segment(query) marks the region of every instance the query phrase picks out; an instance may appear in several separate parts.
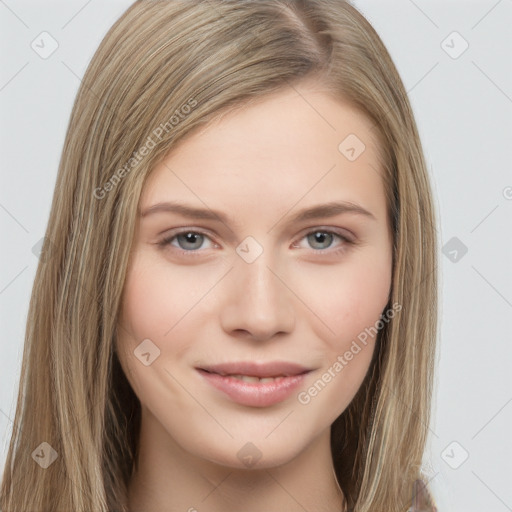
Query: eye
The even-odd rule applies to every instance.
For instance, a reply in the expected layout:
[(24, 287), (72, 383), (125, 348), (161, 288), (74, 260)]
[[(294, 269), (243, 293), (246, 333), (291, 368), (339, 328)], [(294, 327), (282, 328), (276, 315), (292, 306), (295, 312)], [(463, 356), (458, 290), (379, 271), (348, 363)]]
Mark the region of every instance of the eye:
[[(190, 230), (186, 230), (167, 237), (158, 243), (159, 246), (164, 247), (168, 246), (177, 247), (179, 253), (187, 253), (196, 252), (201, 246), (205, 238), (210, 239), (206, 233)], [(178, 245), (172, 243), (176, 241)]]
[[(308, 232), (301, 240), (306, 239), (309, 246), (316, 250), (313, 252), (324, 252), (330, 249), (336, 238), (342, 242), (338, 249), (333, 249), (334, 252), (338, 252), (346, 249), (348, 245), (355, 244), (352, 240), (340, 233), (327, 229), (317, 228), (316, 230)], [(297, 248), (297, 245), (293, 246)]]

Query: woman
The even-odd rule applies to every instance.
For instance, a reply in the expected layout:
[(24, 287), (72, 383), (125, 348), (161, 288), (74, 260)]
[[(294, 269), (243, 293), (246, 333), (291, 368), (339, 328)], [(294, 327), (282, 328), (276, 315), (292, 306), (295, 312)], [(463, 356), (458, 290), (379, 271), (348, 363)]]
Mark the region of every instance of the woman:
[(410, 104), (393, 62), (375, 31), (355, 8), (342, 0), (257, 1), (136, 1), (110, 30), (89, 65), (76, 99), (64, 147), (44, 245), (30, 305), (16, 418), (2, 485), (1, 510), (143, 511), (148, 510), (241, 510), (382, 511), (435, 510), (426, 493), (421, 463), (428, 431), (437, 321), (435, 216), (422, 149)]

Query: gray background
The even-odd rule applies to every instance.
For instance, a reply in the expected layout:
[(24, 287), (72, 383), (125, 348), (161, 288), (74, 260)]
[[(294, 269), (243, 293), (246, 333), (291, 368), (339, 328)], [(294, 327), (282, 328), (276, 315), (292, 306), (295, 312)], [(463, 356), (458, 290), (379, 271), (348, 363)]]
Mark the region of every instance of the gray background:
[[(512, 384), (512, 346), (509, 326), (512, 310), (512, 247), (511, 238), (512, 188), (511, 158), (512, 134), (512, 0), (449, 1), (403, 0), (361, 0), (354, 2), (380, 34), (399, 69), (414, 108), (429, 167), (439, 216), (440, 324), (440, 343), (434, 410), (425, 462), (440, 511), (512, 511)], [(8, 438), (11, 432), (29, 298), (37, 264), (37, 244), (44, 235), (63, 142), (72, 104), (86, 66), (107, 30), (130, 4), (131, 0), (101, 2), (97, 0), (36, 1), (0, 0), (0, 35), (2, 46), (0, 73), (1, 149), (0, 225), (3, 240), (0, 269), (0, 322), (2, 351), (0, 361), (0, 469), (4, 466)], [(39, 54), (52, 48), (50, 36), (39, 36), (45, 30), (59, 45), (53, 54), (44, 59)]]

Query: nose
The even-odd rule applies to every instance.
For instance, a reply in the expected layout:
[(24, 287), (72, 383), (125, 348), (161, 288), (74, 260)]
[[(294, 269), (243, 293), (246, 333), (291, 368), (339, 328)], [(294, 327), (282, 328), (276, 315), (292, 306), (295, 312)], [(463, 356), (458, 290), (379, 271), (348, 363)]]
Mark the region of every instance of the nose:
[(295, 314), (292, 301), (293, 295), (285, 278), (276, 269), (266, 250), (254, 261), (250, 263), (237, 256), (235, 260), (234, 267), (226, 283), (225, 297), (220, 312), (222, 328), (230, 335), (258, 341), (263, 341), (273, 338), (279, 333), (290, 333), (295, 325)]

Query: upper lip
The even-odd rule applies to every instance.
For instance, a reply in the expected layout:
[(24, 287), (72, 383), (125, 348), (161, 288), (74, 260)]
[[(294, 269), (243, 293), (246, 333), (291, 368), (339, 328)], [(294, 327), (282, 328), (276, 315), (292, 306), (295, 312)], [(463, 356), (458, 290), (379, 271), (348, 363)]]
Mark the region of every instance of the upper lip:
[(290, 376), (297, 375), (311, 371), (311, 369), (292, 362), (282, 362), (278, 361), (270, 362), (265, 362), (244, 361), (240, 362), (232, 362), (196, 367), (198, 369), (222, 375), (240, 375), (253, 376), (261, 378), (280, 376)]

